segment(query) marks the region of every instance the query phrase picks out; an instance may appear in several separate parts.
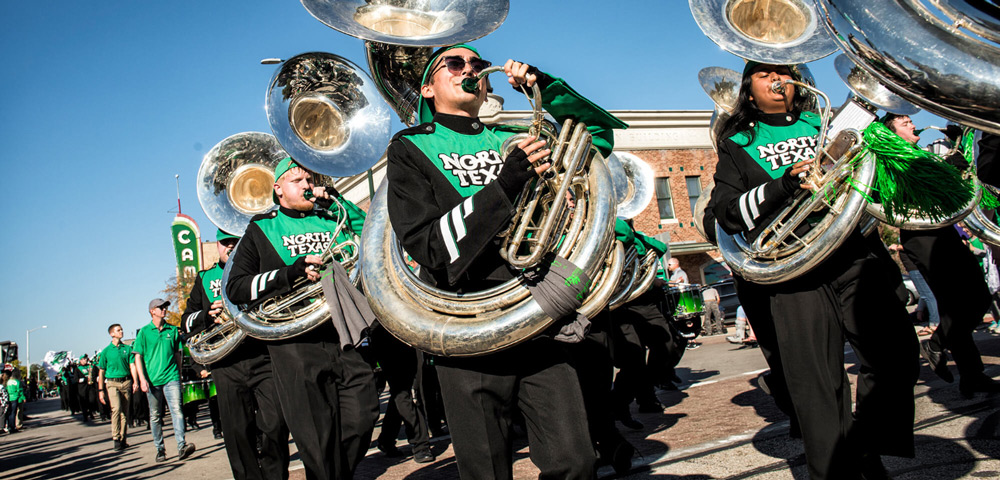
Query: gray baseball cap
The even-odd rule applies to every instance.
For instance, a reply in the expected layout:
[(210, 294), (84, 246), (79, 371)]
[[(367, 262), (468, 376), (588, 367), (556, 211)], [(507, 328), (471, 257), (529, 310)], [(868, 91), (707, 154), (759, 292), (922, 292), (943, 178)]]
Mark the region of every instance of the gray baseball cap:
[(158, 307), (165, 306), (167, 306), (171, 303), (161, 298), (154, 298), (156, 299), (151, 300), (149, 304), (148, 310), (151, 310)]

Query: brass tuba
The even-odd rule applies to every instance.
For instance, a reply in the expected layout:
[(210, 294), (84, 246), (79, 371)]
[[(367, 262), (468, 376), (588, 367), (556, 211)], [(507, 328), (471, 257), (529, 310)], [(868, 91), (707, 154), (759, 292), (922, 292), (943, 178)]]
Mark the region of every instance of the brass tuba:
[[(199, 171), (198, 195), (203, 208), (210, 220), (225, 231), (243, 233), (254, 215), (268, 212), (275, 207), (272, 199), (274, 171), (278, 163), (288, 155), (273, 135), (257, 132), (247, 132), (228, 137), (215, 146), (205, 157)], [(283, 339), (313, 328), (323, 320), (308, 315), (319, 306), (301, 314), (281, 308), (302, 301), (301, 292), (295, 292), (279, 299), (272, 300), (252, 311), (243, 311), (229, 300), (225, 292), (232, 263), (228, 262), (224, 270), (222, 281), (222, 297), (224, 304), (224, 323), (191, 338), (188, 343), (193, 358), (200, 363), (216, 361), (235, 348), (246, 335), (265, 340)], [(356, 245), (331, 245), (329, 252), (348, 258), (357, 257)], [(321, 287), (318, 283), (304, 294), (309, 297), (322, 297)], [(327, 176), (317, 175), (315, 182), (320, 185), (333, 186), (333, 179)]]
[(1000, 28), (996, 3), (964, 0), (887, 0), (875, 2), (859, 0), (815, 0), (823, 12), (826, 26), (839, 46), (850, 58), (892, 92), (937, 115), (982, 130), (1000, 134)]
[[(611, 177), (617, 203), (617, 217), (623, 219), (633, 218), (644, 210), (653, 197), (654, 174), (651, 167), (636, 155), (625, 152), (614, 152), (605, 160)], [(636, 248), (628, 247), (625, 251), (622, 278), (608, 305), (609, 310), (614, 310), (644, 293), (652, 283), (656, 273), (657, 257), (655, 251), (650, 251), (640, 259)]]
[[(831, 125), (831, 107), (828, 97), (810, 84), (800, 81), (789, 81), (797, 87), (824, 99), (825, 107), (821, 113), (822, 123), (817, 144), (816, 164), (805, 181), (813, 183), (816, 193), (798, 192), (789, 206), (782, 210), (771, 224), (761, 227), (761, 234), (751, 243), (741, 235), (731, 236), (717, 226), (716, 231), (720, 251), (733, 272), (753, 282), (767, 284), (785, 281), (805, 273), (820, 263), (841, 244), (855, 227), (863, 213), (867, 193), (875, 169), (870, 155), (856, 159), (862, 150), (861, 130), (875, 118), (872, 114), (859, 114), (854, 121), (846, 122), (847, 114), (860, 112), (841, 108), (828, 144), (827, 126)], [(743, 58), (763, 63), (793, 65), (817, 60), (836, 51), (836, 45), (824, 28), (814, 4), (803, 0), (688, 0), (692, 13), (701, 30), (720, 47)], [(824, 218), (803, 236), (795, 234), (810, 215), (825, 210)], [(772, 88), (785, 88), (780, 83)]]
[[(698, 78), (700, 84), (715, 106), (710, 122), (709, 134), (713, 149), (717, 151), (717, 138), (723, 125), (730, 116), (738, 100), (740, 85), (742, 80), (740, 73), (734, 70), (722, 67), (706, 67), (699, 71)], [(715, 243), (707, 233), (703, 222), (705, 211), (708, 207), (714, 187), (714, 179), (707, 187), (703, 189), (695, 204), (693, 215), (696, 229), (703, 238), (711, 243)], [(815, 81), (811, 72), (805, 64), (796, 67), (804, 82), (814, 86)]]
[(509, 0), (345, 0), (341, 1), (321, 0), (302, 0), (302, 4), (313, 17), (329, 27), (351, 36), (365, 40), (366, 56), (371, 74), (378, 89), (386, 101), (397, 113), (404, 124), (411, 125), (416, 122), (415, 111), (423, 69), (436, 45), (450, 45), (470, 41), (492, 33), (504, 22), (509, 9)]
[(272, 77), (266, 94), (266, 113), (272, 130), (279, 143), (297, 163), (314, 172), (334, 177), (344, 177), (364, 172), (378, 161), (380, 153), (391, 138), (389, 106), (381, 97), (375, 84), (362, 69), (345, 58), (325, 52), (311, 52), (294, 56), (281, 64)]
[[(224, 270), (222, 282), (222, 296), (227, 312), (239, 312), (233, 315), (234, 321), (247, 335), (263, 340), (280, 340), (293, 337), (312, 330), (330, 319), (329, 305), (324, 299), (324, 294), (321, 282), (313, 282), (300, 278), (292, 287), (289, 293), (269, 299), (249, 307), (234, 304), (228, 297), (226, 290), (233, 262), (229, 262)], [(324, 263), (335, 261), (339, 262), (353, 279), (357, 277), (357, 271), (359, 255), (357, 241), (352, 239), (344, 242), (331, 244), (322, 255)], [(346, 215), (343, 205), (335, 200), (334, 206), (340, 209), (338, 231), (345, 229)], [(235, 255), (239, 248), (238, 244), (231, 255)], [(338, 235), (334, 231), (334, 239)]]
[[(304, 53), (283, 61), (271, 80), (266, 97), (267, 116), (273, 132), (281, 144), (297, 162), (313, 172), (334, 177), (344, 177), (364, 172), (376, 164), (390, 138), (390, 106), (404, 122), (412, 121), (416, 93), (406, 80), (422, 69), (430, 50), (424, 46), (466, 41), (470, 31), (488, 33), (498, 26), (506, 15), (507, 2), (478, 2), (382, 0), (335, 1), (321, 0), (302, 0), (304, 7), (322, 23), (353, 36), (366, 39), (369, 65), (376, 76), (374, 80), (355, 64), (337, 55), (321, 52)], [(243, 310), (235, 319), (241, 328), (253, 337), (268, 340), (289, 338), (310, 330), (330, 318), (320, 283), (302, 280), (290, 293)], [(325, 260), (340, 262), (355, 282), (360, 280), (360, 251), (357, 237), (346, 242), (331, 244), (323, 255)], [(228, 282), (229, 270), (223, 275), (223, 291)], [(343, 212), (345, 207), (336, 201), (334, 206)], [(228, 308), (237, 308), (224, 296)], [(346, 215), (340, 214), (342, 231)]]
[[(900, 115), (915, 115), (920, 109), (885, 88), (869, 73), (857, 65), (844, 54), (840, 54), (835, 59), (835, 70), (853, 94), (851, 99), (869, 107), (870, 110), (880, 109)], [(966, 217), (979, 203), (981, 196), (977, 178), (970, 170), (964, 174), (965, 181), (972, 182), (976, 193), (966, 205), (946, 218), (935, 220), (926, 216), (913, 215), (905, 219), (888, 218), (881, 203), (870, 202), (866, 206), (866, 212), (880, 221), (906, 230), (925, 230), (938, 228), (956, 223)]]
[[(242, 234), (253, 216), (271, 210), (274, 206), (271, 196), (274, 169), (279, 161), (287, 155), (272, 135), (259, 132), (245, 132), (228, 137), (217, 144), (205, 155), (199, 169), (196, 189), (199, 201), (207, 217), (222, 230)], [(201, 364), (210, 364), (223, 358), (238, 347), (247, 334), (233, 321), (232, 310), (224, 309), (221, 315), (224, 322), (189, 338), (187, 344), (193, 360)]]
[[(388, 217), (386, 206), (386, 186), (384, 182), (372, 203), (362, 237), (363, 282), (371, 306), (382, 324), (399, 339), (423, 351), (442, 356), (477, 356), (507, 348), (533, 337), (554, 322), (531, 296), (522, 279), (514, 279), (488, 290), (461, 294), (441, 290), (425, 284), (408, 268)], [(534, 120), (524, 133), (513, 136), (504, 143), (504, 154), (508, 153), (525, 135), (537, 133), (550, 144), (553, 152), (550, 158), (554, 175), (525, 187), (520, 203), (523, 210), (507, 232), (502, 252), (509, 262), (526, 264), (553, 249), (585, 271), (595, 281), (579, 312), (593, 316), (606, 306), (621, 276), (624, 249), (614, 238), (615, 207), (610, 176), (603, 159), (591, 145), (591, 137), (583, 124), (566, 121), (557, 132), (543, 126), (540, 92), (536, 84), (534, 91)], [(576, 199), (573, 207), (563, 201), (567, 193)], [(480, 75), (486, 75), (500, 68), (491, 66)], [(545, 213), (537, 217), (532, 211)]]
[(188, 338), (186, 344), (190, 352), (192, 360), (203, 365), (208, 365), (224, 358), (237, 348), (247, 335), (239, 328), (225, 309), (220, 315), (224, 319), (222, 323)]
[[(315, 184), (333, 186), (333, 177), (344, 177), (364, 172), (377, 162), (381, 151), (390, 138), (390, 108), (380, 95), (375, 83), (361, 68), (348, 60), (334, 54), (322, 52), (310, 52), (297, 55), (282, 62), (273, 75), (266, 93), (266, 110), (268, 121), (277, 140), (296, 162), (316, 174)], [(324, 299), (321, 283), (301, 279), (287, 294), (249, 306), (233, 304), (224, 293), (225, 306), (234, 314), (235, 322), (250, 336), (264, 340), (279, 340), (293, 337), (311, 330), (330, 318), (329, 307)], [(326, 262), (335, 261), (342, 264), (354, 282), (358, 279), (359, 256), (358, 241), (356, 237), (340, 243), (332, 242), (321, 256)], [(346, 207), (335, 199), (332, 207), (339, 211), (339, 224), (334, 232), (334, 238), (346, 230)], [(223, 276), (223, 292), (229, 282), (228, 264)], [(273, 169), (268, 184), (268, 199), (273, 181)]]
[[(970, 214), (964, 220), (965, 226), (978, 238), (985, 242), (995, 246), (1000, 246), (1000, 228), (996, 221), (996, 211), (985, 211), (977, 204)], [(979, 159), (978, 148), (978, 140), (981, 135), (977, 133), (976, 140), (973, 144), (974, 148), (973, 157), (975, 161), (972, 170), (978, 171), (978, 163)], [(995, 197), (1000, 198), (1000, 190), (995, 186), (984, 183), (980, 186), (988, 191)], [(978, 176), (973, 177), (978, 181)], [(977, 188), (977, 193), (982, 194)]]

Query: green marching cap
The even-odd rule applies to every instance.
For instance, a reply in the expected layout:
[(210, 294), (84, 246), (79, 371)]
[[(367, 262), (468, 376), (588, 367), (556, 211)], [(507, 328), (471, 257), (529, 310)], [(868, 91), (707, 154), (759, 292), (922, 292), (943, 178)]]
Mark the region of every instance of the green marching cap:
[(239, 239), (240, 237), (236, 235), (233, 235), (221, 229), (217, 229), (216, 240), (217, 242), (228, 239)]
[[(289, 170), (299, 166), (291, 157), (287, 157), (281, 160), (275, 169), (274, 174), (274, 182), (277, 183), (280, 177)], [(279, 202), (279, 199), (273, 191), (272, 193), (272, 198), (276, 206)]]

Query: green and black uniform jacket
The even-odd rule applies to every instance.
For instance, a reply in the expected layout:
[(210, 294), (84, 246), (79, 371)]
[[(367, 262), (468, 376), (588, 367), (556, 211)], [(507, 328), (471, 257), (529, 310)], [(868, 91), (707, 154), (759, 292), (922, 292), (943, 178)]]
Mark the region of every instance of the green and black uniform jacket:
[(224, 265), (217, 262), (213, 267), (198, 273), (196, 281), (189, 294), (184, 311), (182, 314), (181, 327), (187, 337), (201, 332), (209, 328), (214, 324), (214, 320), (209, 315), (212, 303), (221, 299), (221, 282)]
[(307, 213), (281, 207), (271, 212), (253, 217), (237, 248), (229, 259), (233, 263), (226, 291), (231, 301), (237, 304), (252, 305), (272, 296), (287, 293), (297, 279), (306, 276), (305, 256), (320, 255), (331, 242), (341, 243), (354, 235), (360, 236), (365, 221), (365, 213), (352, 203), (338, 196), (338, 200), (345, 206), (347, 217), (345, 225), (346, 232), (335, 233), (337, 225), (336, 212), (317, 207)]
[[(432, 121), (396, 133), (387, 149), (388, 212), (394, 230), (407, 253), (423, 267), (422, 276), (427, 280), (433, 279), (439, 288), (460, 291), (476, 290), (511, 278), (513, 274), (500, 256), (496, 235), (509, 224), (515, 209), (513, 201), (523, 186), (517, 185), (506, 192), (496, 180), (504, 164), (501, 148), (504, 140), (514, 134), (499, 127), (484, 125), (479, 119), (438, 113)], [(606, 156), (613, 147), (613, 129), (628, 127), (624, 123), (572, 90), (565, 82), (539, 72), (538, 84), (542, 88), (544, 108), (560, 122), (571, 117), (585, 122), (593, 136), (593, 144)]]
[(753, 143), (747, 145), (749, 138), (747, 134), (742, 132), (724, 140), (718, 146), (719, 159), (714, 177), (715, 185), (710, 205), (719, 224), (725, 231), (731, 234), (746, 232), (749, 240), (755, 239), (760, 232), (760, 226), (769, 224), (800, 189), (799, 180), (785, 173), (796, 162), (815, 157), (820, 118), (811, 112), (793, 113), (763, 114), (760, 121), (754, 127), (756, 135)]

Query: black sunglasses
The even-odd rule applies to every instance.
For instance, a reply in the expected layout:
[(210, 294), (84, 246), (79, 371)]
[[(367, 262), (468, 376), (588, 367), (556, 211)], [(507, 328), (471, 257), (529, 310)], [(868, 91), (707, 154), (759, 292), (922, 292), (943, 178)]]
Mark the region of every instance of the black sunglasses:
[(472, 58), (468, 60), (459, 56), (447, 56), (434, 72), (433, 71), (432, 75), (442, 68), (447, 67), (452, 74), (458, 74), (465, 68), (466, 62), (470, 65), (474, 73), (478, 75), (480, 73), (485, 69), (491, 66), (491, 62), (478, 58)]

